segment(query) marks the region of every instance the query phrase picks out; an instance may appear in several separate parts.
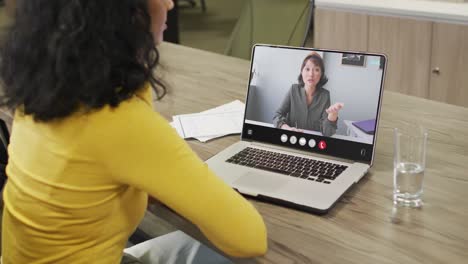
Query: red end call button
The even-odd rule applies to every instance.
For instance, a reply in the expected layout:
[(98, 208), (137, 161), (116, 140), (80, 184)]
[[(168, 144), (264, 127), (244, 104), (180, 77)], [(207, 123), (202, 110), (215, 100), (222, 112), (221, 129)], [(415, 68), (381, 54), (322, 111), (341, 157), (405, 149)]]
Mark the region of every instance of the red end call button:
[(319, 149), (324, 150), (327, 146), (326, 142), (322, 140), (323, 141), (320, 141), (318, 145)]

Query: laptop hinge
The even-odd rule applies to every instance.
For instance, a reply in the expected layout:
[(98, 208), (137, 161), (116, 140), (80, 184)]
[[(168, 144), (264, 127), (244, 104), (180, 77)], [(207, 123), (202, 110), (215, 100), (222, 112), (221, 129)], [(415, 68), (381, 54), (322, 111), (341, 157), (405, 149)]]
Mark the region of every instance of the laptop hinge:
[(308, 156), (314, 157), (318, 157), (320, 158), (333, 160), (341, 162), (350, 163), (355, 163), (356, 161), (348, 159), (334, 157), (332, 156), (315, 153), (308, 152), (290, 148), (280, 146), (272, 144), (265, 143), (261, 143), (256, 141), (254, 142), (250, 142), (251, 145), (262, 147), (284, 151), (289, 152), (296, 153)]

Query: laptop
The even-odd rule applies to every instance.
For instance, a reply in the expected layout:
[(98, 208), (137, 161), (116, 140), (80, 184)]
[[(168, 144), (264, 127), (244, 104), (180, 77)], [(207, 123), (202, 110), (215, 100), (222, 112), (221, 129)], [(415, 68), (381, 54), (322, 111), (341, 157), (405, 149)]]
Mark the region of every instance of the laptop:
[[(240, 141), (230, 146), (206, 161), (209, 167), (221, 178), (241, 194), (261, 200), (313, 213), (322, 214), (327, 213), (345, 193), (365, 175), (373, 164), (376, 146), (376, 134), (360, 137), (350, 132), (345, 120), (376, 120), (373, 129), (377, 131), (381, 105), (387, 60), (383, 54), (317, 49), (258, 44), (253, 48), (244, 119)], [(321, 88), (316, 88), (311, 101), (305, 99), (304, 85), (300, 86), (300, 80), (311, 88), (316, 80), (302, 73), (308, 71), (320, 64), (317, 57), (323, 61), (323, 71), (320, 76), (326, 76), (328, 80)], [(336, 119), (326, 121), (330, 117), (324, 108), (340, 102), (343, 107), (339, 111)], [(343, 63), (342, 58), (350, 54), (360, 55), (363, 61), (359, 66)], [(304, 59), (315, 53), (314, 67)]]

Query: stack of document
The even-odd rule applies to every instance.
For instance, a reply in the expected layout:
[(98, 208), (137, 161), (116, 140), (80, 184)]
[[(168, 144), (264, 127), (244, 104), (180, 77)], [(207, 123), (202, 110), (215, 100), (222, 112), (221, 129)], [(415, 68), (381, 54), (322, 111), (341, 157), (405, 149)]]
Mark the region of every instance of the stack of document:
[(211, 109), (199, 113), (179, 115), (173, 116), (173, 122), (170, 123), (182, 138), (195, 138), (202, 142), (205, 142), (212, 139), (230, 134), (241, 133), (245, 108), (245, 104), (238, 100), (233, 101), (233, 102)]

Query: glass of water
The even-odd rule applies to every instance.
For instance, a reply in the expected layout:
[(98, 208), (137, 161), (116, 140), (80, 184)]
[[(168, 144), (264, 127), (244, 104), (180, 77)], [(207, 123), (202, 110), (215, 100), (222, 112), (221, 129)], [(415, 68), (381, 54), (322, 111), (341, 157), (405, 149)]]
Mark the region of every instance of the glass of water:
[(418, 207), (422, 206), (423, 183), (426, 159), (426, 146), (428, 133), (426, 129), (418, 125), (408, 125), (403, 128), (394, 128), (394, 174), (393, 179), (394, 183), (393, 200), (395, 205), (400, 205), (412, 207)]

